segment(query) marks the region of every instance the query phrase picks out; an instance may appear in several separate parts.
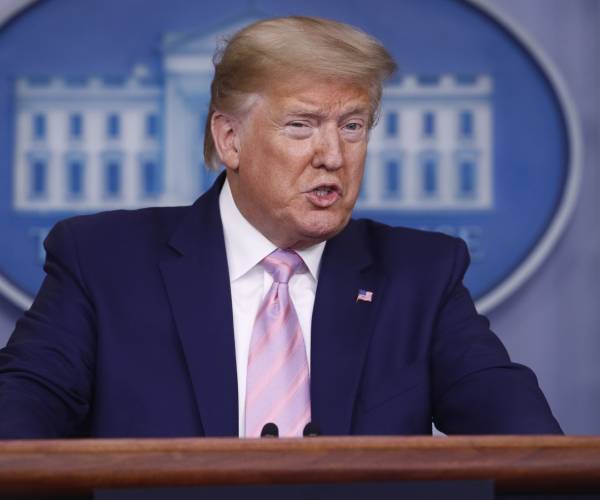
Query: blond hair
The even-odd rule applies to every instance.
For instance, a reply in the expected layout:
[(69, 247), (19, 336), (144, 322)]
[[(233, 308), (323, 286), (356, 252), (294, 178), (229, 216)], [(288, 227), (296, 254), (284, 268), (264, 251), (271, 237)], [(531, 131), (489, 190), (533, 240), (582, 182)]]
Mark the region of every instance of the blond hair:
[(206, 165), (214, 169), (218, 168), (220, 161), (216, 151), (211, 131), (211, 120), (215, 110), (236, 116), (247, 111), (253, 101), (250, 97), (265, 91), (271, 82), (297, 74), (306, 74), (333, 80), (341, 79), (368, 90), (371, 102), (370, 128), (376, 123), (382, 91), (382, 82), (396, 70), (396, 63), (381, 43), (357, 28), (338, 22), (315, 17), (292, 16), (258, 21), (240, 30), (217, 51), (213, 59), (215, 72), (211, 87), (211, 97), (205, 129), (204, 156)]

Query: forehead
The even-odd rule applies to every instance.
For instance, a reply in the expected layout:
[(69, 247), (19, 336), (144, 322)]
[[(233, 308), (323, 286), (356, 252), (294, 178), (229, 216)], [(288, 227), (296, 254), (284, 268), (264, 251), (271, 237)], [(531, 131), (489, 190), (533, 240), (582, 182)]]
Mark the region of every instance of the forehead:
[(368, 114), (371, 108), (369, 92), (365, 88), (349, 82), (299, 77), (301, 78), (289, 78), (285, 80), (276, 82), (261, 94), (265, 105), (272, 113), (305, 113), (328, 114), (338, 112), (344, 113), (351, 111)]

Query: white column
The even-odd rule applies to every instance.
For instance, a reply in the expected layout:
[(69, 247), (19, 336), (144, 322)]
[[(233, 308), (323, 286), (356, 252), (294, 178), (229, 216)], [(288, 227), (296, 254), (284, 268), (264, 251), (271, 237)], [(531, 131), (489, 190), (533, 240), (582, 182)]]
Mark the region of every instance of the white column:
[(403, 205), (407, 207), (415, 207), (420, 196), (421, 187), (420, 187), (419, 164), (417, 150), (413, 147), (406, 146), (403, 165), (403, 173), (402, 182), (404, 182), (404, 193)]
[(138, 154), (141, 147), (140, 140), (141, 132), (140, 128), (144, 123), (144, 117), (140, 115), (140, 109), (132, 108), (134, 109), (128, 109), (121, 113), (122, 130), (121, 139), (122, 157), (121, 170), (121, 196), (122, 204), (130, 208), (138, 206), (140, 183)]
[(28, 195), (29, 187), (31, 182), (29, 178), (30, 172), (30, 167), (27, 155), (27, 145), (31, 143), (32, 130), (31, 129), (31, 114), (18, 109), (16, 114), (15, 127), (15, 146), (13, 162), (13, 201), (15, 209), (22, 209), (27, 207)]
[(64, 112), (55, 110), (45, 110), (46, 118), (46, 133), (47, 149), (49, 153), (47, 168), (47, 187), (48, 191), (46, 208), (58, 209), (66, 206), (66, 176), (64, 175), (66, 146), (65, 127), (66, 114)]
[(477, 178), (477, 199), (481, 207), (492, 208), (494, 204), (493, 185), (493, 168), (492, 117), (493, 114), (488, 103), (477, 107), (474, 113), (475, 122), (477, 126), (476, 133), (476, 140), (477, 148), (482, 152), (478, 163)]
[(451, 107), (438, 107), (435, 112), (437, 132), (434, 149), (438, 151), (438, 202), (445, 206), (451, 206), (456, 196), (456, 170), (453, 164), (453, 152), (456, 146), (456, 138), (457, 134), (455, 110)]
[(96, 108), (90, 110), (84, 114), (85, 151), (87, 152), (84, 184), (85, 182), (85, 200), (84, 204), (86, 208), (93, 209), (100, 208), (102, 204), (104, 183), (102, 155), (104, 152), (103, 146), (105, 143), (105, 126), (104, 128), (105, 113), (102, 108)]
[(179, 173), (186, 161), (185, 142), (185, 125), (182, 123), (185, 110), (176, 86), (176, 75), (169, 74), (166, 81), (165, 96), (164, 140), (165, 154), (164, 160), (165, 176), (165, 195), (167, 199), (174, 203), (181, 198), (181, 183), (186, 179), (180, 179)]

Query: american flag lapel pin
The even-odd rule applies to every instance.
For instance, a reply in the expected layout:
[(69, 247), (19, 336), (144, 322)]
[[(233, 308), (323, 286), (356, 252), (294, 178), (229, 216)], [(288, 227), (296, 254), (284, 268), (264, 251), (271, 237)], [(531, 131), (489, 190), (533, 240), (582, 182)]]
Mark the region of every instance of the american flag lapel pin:
[(373, 293), (374, 292), (363, 289), (359, 289), (356, 301), (357, 302), (359, 301), (372, 302), (373, 298)]

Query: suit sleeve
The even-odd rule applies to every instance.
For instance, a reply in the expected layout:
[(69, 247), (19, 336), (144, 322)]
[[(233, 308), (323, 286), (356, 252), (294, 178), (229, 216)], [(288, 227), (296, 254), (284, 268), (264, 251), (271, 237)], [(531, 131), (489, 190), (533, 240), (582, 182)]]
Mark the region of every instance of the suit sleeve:
[(436, 321), (432, 350), (433, 400), (433, 417), (437, 428), (448, 434), (554, 434), (562, 432), (550, 409), (533, 372), (525, 366), (511, 362), (507, 352), (499, 339), (489, 328), (489, 323), (486, 318), (478, 314), (468, 291), (461, 282), (469, 264), (468, 252), (463, 241), (456, 239), (454, 265)]
[(17, 323), (16, 327), (6, 347), (0, 351), (0, 439), (65, 437), (78, 434), (85, 425), (91, 404), (95, 358), (95, 313), (82, 276), (75, 241), (67, 221), (56, 225), (45, 240), (46, 260), (44, 268), (46, 276), (32, 306)]

